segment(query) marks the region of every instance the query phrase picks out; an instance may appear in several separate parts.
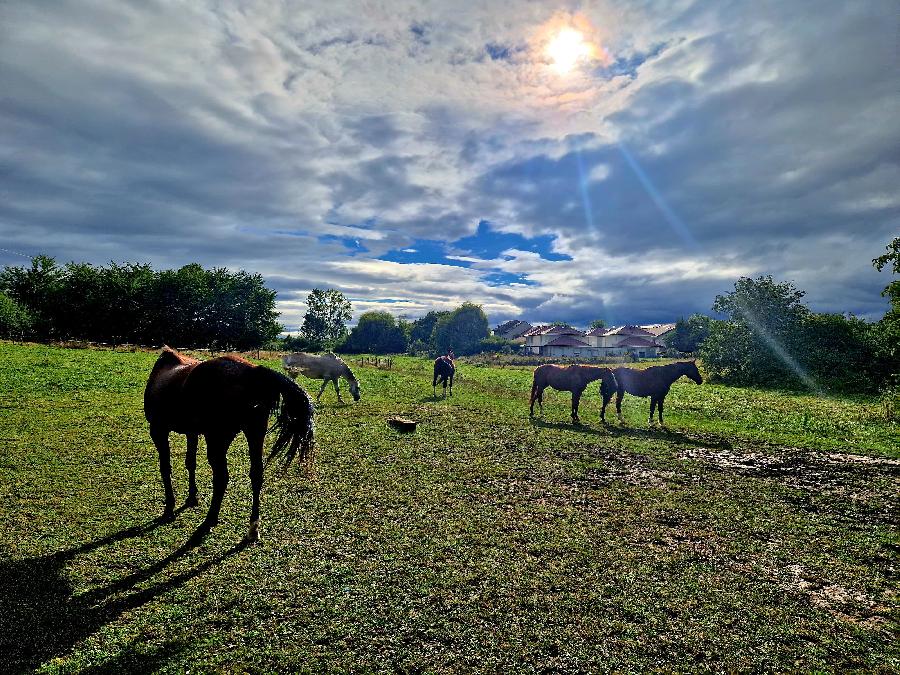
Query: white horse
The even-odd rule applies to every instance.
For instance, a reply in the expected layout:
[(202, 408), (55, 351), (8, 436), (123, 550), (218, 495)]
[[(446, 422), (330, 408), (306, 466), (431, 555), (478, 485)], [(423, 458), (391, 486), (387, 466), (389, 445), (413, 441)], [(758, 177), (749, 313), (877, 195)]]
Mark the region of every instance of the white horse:
[(347, 380), (350, 392), (356, 402), (360, 399), (360, 393), (358, 381), (350, 369), (342, 359), (330, 352), (320, 356), (307, 353), (300, 352), (287, 355), (282, 358), (282, 364), (288, 375), (294, 380), (300, 372), (306, 377), (312, 379), (323, 379), (323, 384), (315, 400), (318, 401), (326, 388), (329, 381), (333, 383), (339, 401), (343, 402), (338, 383), (338, 378), (343, 377)]

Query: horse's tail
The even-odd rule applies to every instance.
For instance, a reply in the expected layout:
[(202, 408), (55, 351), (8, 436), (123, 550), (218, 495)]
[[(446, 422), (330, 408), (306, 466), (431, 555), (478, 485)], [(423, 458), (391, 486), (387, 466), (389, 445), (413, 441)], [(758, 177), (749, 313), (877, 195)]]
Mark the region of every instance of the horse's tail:
[(276, 432), (275, 440), (267, 461), (271, 461), (286, 450), (285, 463), (289, 464), (296, 455), (301, 462), (310, 458), (314, 440), (314, 427), (313, 423), (314, 409), (313, 403), (304, 389), (286, 376), (263, 366), (258, 366), (254, 371), (267, 388), (275, 394), (272, 410), (275, 415), (275, 420), (270, 430)]
[(619, 387), (619, 384), (613, 370), (611, 369), (606, 369), (607, 371), (601, 379), (601, 383), (600, 392), (602, 397), (605, 398), (610, 397), (616, 393)]

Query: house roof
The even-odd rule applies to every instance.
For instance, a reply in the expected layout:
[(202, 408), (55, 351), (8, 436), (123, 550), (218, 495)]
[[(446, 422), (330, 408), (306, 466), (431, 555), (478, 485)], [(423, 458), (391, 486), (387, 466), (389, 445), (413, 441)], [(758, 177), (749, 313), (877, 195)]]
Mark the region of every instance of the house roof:
[(518, 327), (522, 324), (531, 326), (527, 322), (520, 320), (510, 320), (499, 325), (494, 329), (498, 332), (505, 332), (514, 328)]
[(645, 325), (639, 326), (643, 329), (646, 330), (656, 337), (675, 329), (675, 323), (659, 323), (655, 324)]
[(606, 336), (617, 335), (653, 336), (653, 333), (640, 326), (634, 325), (624, 325), (607, 329), (602, 335), (608, 335)]
[(589, 345), (582, 341), (568, 334), (564, 335), (561, 335), (545, 345), (545, 347), (554, 346), (588, 347)]
[(615, 347), (664, 347), (661, 345), (654, 340), (635, 335), (630, 335), (621, 340)]
[(578, 329), (557, 325), (540, 325), (532, 328), (524, 333), (523, 336), (527, 337), (528, 336), (548, 334), (573, 335), (584, 335), (584, 333)]

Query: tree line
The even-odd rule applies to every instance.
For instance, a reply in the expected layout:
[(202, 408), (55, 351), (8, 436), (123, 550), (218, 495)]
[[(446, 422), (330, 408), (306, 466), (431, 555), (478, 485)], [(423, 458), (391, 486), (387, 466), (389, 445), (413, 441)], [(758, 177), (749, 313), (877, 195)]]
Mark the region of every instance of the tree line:
[[(352, 316), (351, 302), (336, 289), (314, 289), (307, 298), (307, 309), (299, 335), (281, 338), (274, 291), (267, 289), (261, 275), (191, 264), (175, 270), (156, 271), (146, 264), (110, 264), (104, 267), (72, 262), (60, 267), (52, 257), (36, 256), (28, 267), (8, 267), (0, 272), (0, 337), (42, 340), (69, 340), (245, 350), (266, 346), (277, 349), (363, 353), (446, 353), (451, 347), (457, 355), (514, 351), (518, 345), (489, 335), (488, 319), (480, 305), (466, 302), (452, 311), (432, 311), (411, 322), (384, 311), (365, 311), (352, 329), (346, 328)], [(866, 322), (851, 315), (814, 313), (802, 302), (806, 293), (789, 282), (777, 282), (770, 276), (738, 279), (731, 292), (716, 296), (712, 308), (722, 319), (699, 314), (679, 320), (668, 344), (677, 353), (699, 355), (711, 379), (735, 385), (867, 391), (900, 387), (900, 281), (894, 279), (882, 292), (891, 302), (891, 310), (878, 322)], [(877, 269), (900, 273), (900, 236), (872, 263)]]
[(340, 292), (333, 289), (314, 289), (307, 298), (307, 310), (299, 335), (283, 338), (282, 345), (287, 349), (303, 351), (331, 350), (346, 353), (372, 353), (379, 354), (398, 353), (427, 354), (447, 353), (451, 348), (457, 355), (466, 355), (489, 351), (512, 351), (514, 346), (511, 342), (490, 336), (488, 319), (480, 305), (467, 302), (451, 311), (431, 311), (422, 317), (413, 321), (398, 319), (388, 312), (376, 310), (364, 312), (351, 330), (346, 329), (351, 316), (351, 303)]
[(0, 274), (0, 336), (18, 339), (47, 340), (80, 340), (120, 344), (124, 343), (242, 350), (256, 348), (276, 338), (283, 328), (277, 321), (274, 291), (266, 288), (261, 275), (221, 268), (206, 269), (195, 263), (176, 269), (158, 271), (145, 264), (111, 264), (103, 266), (71, 262), (62, 267), (48, 256), (36, 256), (28, 267), (7, 267)]
[[(679, 320), (668, 344), (678, 352), (698, 355), (712, 380), (742, 386), (781, 387), (868, 392), (894, 388), (900, 386), (900, 281), (894, 280), (881, 293), (891, 301), (891, 309), (878, 322), (867, 322), (851, 315), (812, 312), (803, 302), (804, 292), (789, 282), (777, 282), (769, 275), (754, 279), (743, 277), (736, 282), (733, 291), (716, 297), (711, 309), (726, 318), (718, 319), (699, 314)], [(890, 243), (885, 254), (874, 259), (872, 264), (880, 271), (887, 267), (895, 275), (900, 273), (900, 240), (899, 236)]]

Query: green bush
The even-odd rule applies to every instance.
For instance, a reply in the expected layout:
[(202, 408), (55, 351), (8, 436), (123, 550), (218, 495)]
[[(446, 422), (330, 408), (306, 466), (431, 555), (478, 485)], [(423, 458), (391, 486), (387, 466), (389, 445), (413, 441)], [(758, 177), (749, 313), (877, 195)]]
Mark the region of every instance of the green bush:
[(0, 337), (11, 339), (22, 339), (28, 336), (31, 329), (32, 320), (29, 314), (26, 310), (0, 290)]

